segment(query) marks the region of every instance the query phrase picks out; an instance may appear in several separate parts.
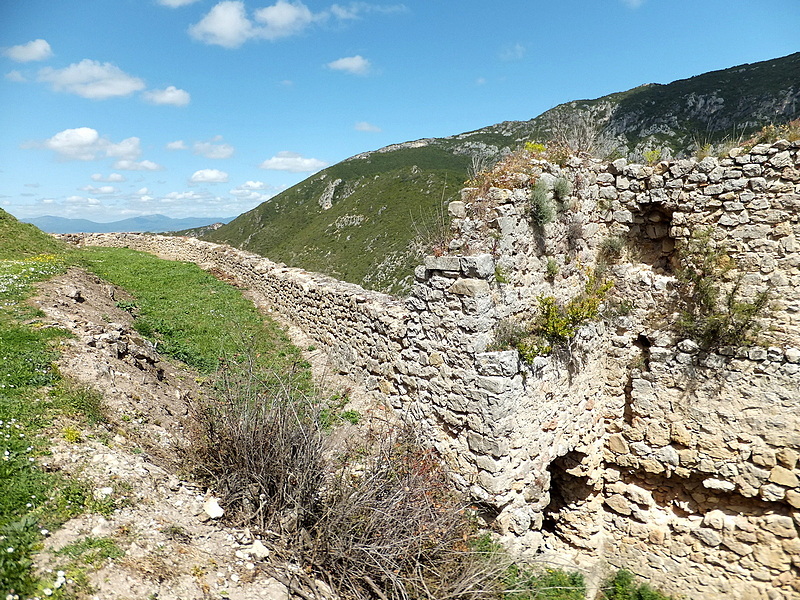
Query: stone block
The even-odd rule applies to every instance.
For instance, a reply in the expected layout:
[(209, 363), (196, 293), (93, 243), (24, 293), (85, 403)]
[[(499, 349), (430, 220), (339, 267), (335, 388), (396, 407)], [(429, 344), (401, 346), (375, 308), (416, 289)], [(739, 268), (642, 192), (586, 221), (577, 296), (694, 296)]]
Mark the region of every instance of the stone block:
[(712, 529), (703, 527), (701, 527), (692, 531), (693, 535), (706, 545), (714, 547), (719, 546), (722, 542), (722, 538), (719, 533)]
[(479, 254), (479, 255), (463, 257), (460, 258), (460, 268), (463, 275), (467, 277), (474, 277), (482, 279), (486, 279), (494, 275), (495, 271), (495, 265), (493, 257), (489, 254)]
[(783, 538), (793, 539), (799, 537), (792, 518), (787, 516), (772, 514), (764, 517), (763, 528), (777, 536)]
[(451, 217), (455, 218), (462, 219), (466, 217), (466, 206), (465, 202), (461, 201), (454, 201), (449, 203), (448, 208), (448, 212)]
[(488, 294), (489, 292), (489, 285), (487, 281), (482, 279), (475, 279), (463, 278), (457, 280), (449, 287), (448, 291), (453, 294), (475, 297)]
[(629, 516), (632, 511), (628, 501), (626, 498), (619, 494), (614, 494), (603, 500), (604, 503), (615, 512), (624, 516)]
[(436, 271), (441, 271), (460, 272), (461, 264), (461, 258), (457, 256), (436, 256), (430, 255), (425, 257), (424, 265), (427, 270)]
[(779, 465), (775, 465), (770, 472), (769, 481), (784, 486), (792, 488), (800, 486), (800, 481), (794, 472), (786, 468)]

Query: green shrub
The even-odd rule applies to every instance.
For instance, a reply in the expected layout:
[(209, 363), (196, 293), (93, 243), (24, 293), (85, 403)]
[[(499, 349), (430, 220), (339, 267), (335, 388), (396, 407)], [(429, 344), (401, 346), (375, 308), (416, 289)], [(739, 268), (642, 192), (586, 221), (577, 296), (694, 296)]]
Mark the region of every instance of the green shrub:
[(546, 270), (546, 275), (547, 279), (551, 280), (555, 278), (555, 277), (559, 272), (560, 268), (558, 262), (554, 258), (550, 257), (547, 261)]
[(538, 180), (531, 191), (530, 212), (532, 221), (537, 225), (542, 227), (552, 222), (555, 217), (555, 208), (549, 196), (546, 184), (542, 180)]
[(525, 569), (512, 565), (504, 582), (504, 598), (508, 600), (585, 600), (586, 594), (586, 588), (583, 576), (575, 572), (568, 572), (558, 569), (545, 569), (541, 571)]
[(562, 177), (555, 180), (553, 191), (554, 197), (559, 204), (563, 204), (570, 195), (572, 190), (570, 184), (568, 180)]
[(601, 242), (599, 248), (599, 257), (603, 262), (612, 263), (618, 261), (621, 257), (623, 249), (625, 245), (625, 239), (621, 236), (610, 236), (604, 238)]
[(679, 317), (678, 328), (681, 334), (694, 340), (706, 350), (728, 345), (750, 344), (759, 330), (758, 319), (766, 311), (769, 300), (769, 290), (758, 293), (752, 300), (742, 300), (739, 293), (742, 277), (737, 277), (730, 284), (730, 272), (737, 267), (724, 247), (715, 245), (712, 239), (712, 229), (695, 233), (679, 253), (680, 265), (676, 272), (680, 285), (683, 306)]
[(645, 583), (636, 582), (634, 575), (630, 572), (626, 570), (619, 570), (616, 574), (603, 584), (600, 598), (603, 600), (672, 600), (672, 597), (655, 590)]
[(662, 149), (653, 149), (644, 152), (643, 155), (644, 161), (649, 165), (653, 165), (657, 163), (661, 159), (662, 153)]

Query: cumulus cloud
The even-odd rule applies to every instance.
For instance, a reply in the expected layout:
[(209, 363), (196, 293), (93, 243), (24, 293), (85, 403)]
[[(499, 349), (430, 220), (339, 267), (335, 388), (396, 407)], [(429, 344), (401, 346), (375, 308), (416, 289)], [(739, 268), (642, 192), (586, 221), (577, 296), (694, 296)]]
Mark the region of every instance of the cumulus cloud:
[(160, 5), (172, 8), (175, 8), (192, 4), (199, 0), (157, 0)]
[(56, 134), (42, 143), (44, 147), (53, 151), (63, 160), (80, 160), (85, 161), (94, 160), (98, 154), (102, 151), (102, 140), (98, 132), (92, 128), (84, 127), (67, 129)]
[(183, 140), (175, 140), (177, 141), (170, 142), (165, 145), (166, 149), (171, 151), (186, 150), (187, 146)]
[(103, 186), (97, 187), (89, 185), (79, 189), (82, 191), (84, 191), (90, 194), (99, 195), (105, 195), (117, 193), (117, 189), (113, 186)]
[(3, 55), (17, 62), (27, 62), (44, 60), (54, 55), (48, 42), (42, 39), (37, 39), (24, 44), (10, 47), (3, 51)]
[(274, 196), (278, 190), (272, 186), (260, 181), (248, 181), (230, 190), (229, 193), (239, 199), (237, 200), (258, 203), (263, 202)]
[(87, 58), (78, 63), (74, 63), (62, 69), (55, 69), (47, 67), (40, 70), (38, 76), (39, 81), (50, 83), (54, 90), (73, 94), (90, 99), (105, 99), (113, 97), (127, 96), (144, 88), (145, 84), (142, 79), (129, 75), (111, 63), (101, 63)]
[(366, 59), (359, 55), (349, 57), (345, 57), (332, 61), (326, 65), (329, 69), (345, 72), (356, 75), (365, 75), (370, 71), (371, 63)]
[(356, 131), (367, 132), (373, 132), (375, 133), (383, 131), (381, 128), (366, 121), (356, 122), (355, 127), (354, 127)]
[[(87, 127), (79, 127), (79, 128), (67, 129), (57, 133), (50, 138), (41, 142), (30, 142), (23, 144), (23, 148), (42, 148), (52, 150), (60, 160), (68, 161), (73, 160), (90, 161), (106, 157), (119, 159), (117, 164), (131, 163), (141, 155), (140, 139), (136, 137), (130, 137), (116, 143), (100, 135), (97, 130)], [(115, 167), (115, 169), (123, 169), (127, 167)]]
[(137, 161), (128, 159), (122, 159), (117, 161), (113, 164), (113, 168), (120, 170), (137, 171), (159, 171), (164, 169), (164, 167), (152, 161), (148, 160)]
[(116, 183), (125, 182), (126, 178), (122, 175), (117, 173), (112, 173), (106, 177), (99, 173), (91, 175), (91, 179), (96, 182)]
[(316, 20), (320, 20), (321, 16), (316, 16), (301, 2), (290, 2), (286, 0), (278, 0), (276, 4), (255, 11), (255, 20), (264, 25), (257, 29), (257, 35), (269, 40), (273, 40), (294, 35), (299, 33)]
[(256, 39), (264, 39), (272, 41), (300, 34), (307, 30), (311, 25), (332, 20), (347, 21), (357, 19), (363, 14), (371, 12), (382, 13), (400, 12), (406, 9), (403, 5), (380, 6), (361, 2), (354, 2), (347, 5), (333, 5), (328, 11), (312, 12), (301, 0), (277, 0), (274, 4), (255, 10), (250, 17), (242, 0), (225, 0), (218, 3), (197, 23), (189, 28), (190, 35), (201, 42), (222, 46), (228, 48), (237, 48), (249, 40)]
[(326, 167), (328, 163), (314, 158), (305, 158), (300, 154), (286, 151), (282, 151), (275, 156), (261, 163), (260, 168), (270, 170), (286, 171), (295, 173), (306, 172), (314, 172)]
[(215, 169), (203, 169), (195, 172), (190, 178), (190, 182), (195, 183), (224, 183), (228, 182), (228, 175), (226, 172)]
[(189, 92), (169, 85), (166, 89), (160, 90), (151, 90), (147, 91), (142, 94), (143, 98), (148, 102), (158, 105), (169, 105), (181, 107), (189, 104), (191, 99)]
[(12, 70), (5, 75), (5, 78), (10, 81), (17, 82), (26, 82), (27, 80), (25, 76), (21, 72), (17, 70)]
[(207, 141), (195, 142), (193, 146), (193, 151), (195, 155), (203, 156), (210, 159), (226, 159), (231, 157), (234, 153), (235, 149), (232, 145), (225, 143), (215, 143)]
[(243, 2), (234, 0), (226, 0), (215, 5), (208, 14), (203, 17), (198, 23), (190, 27), (189, 32), (192, 37), (204, 43), (218, 45), (228, 48), (235, 48), (240, 46), (254, 35), (252, 23), (247, 16)]

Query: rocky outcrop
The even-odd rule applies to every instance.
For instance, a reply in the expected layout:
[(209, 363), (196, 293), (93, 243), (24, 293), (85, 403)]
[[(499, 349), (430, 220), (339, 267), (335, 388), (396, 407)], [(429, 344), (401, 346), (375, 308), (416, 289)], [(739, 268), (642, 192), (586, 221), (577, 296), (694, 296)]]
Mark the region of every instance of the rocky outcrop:
[[(796, 598), (800, 596), (800, 468), (800, 252), (800, 143), (781, 141), (721, 158), (690, 159), (650, 166), (572, 158), (564, 167), (533, 161), (516, 189), (471, 190), (451, 206), (456, 234), (449, 247), (463, 254), (428, 258), (415, 272), (416, 283), (405, 301), (279, 264), (258, 256), (193, 239), (127, 234), (82, 236), (82, 244), (125, 246), (218, 269), (265, 296), (275, 309), (328, 349), (339, 368), (363, 380), (376, 398), (388, 401), (407, 420), (414, 423), (451, 466), (456, 483), (471, 495), (483, 519), (504, 533), (518, 548), (546, 548), (580, 560), (629, 568), (665, 590), (697, 598)], [(731, 345), (708, 349), (677, 334), (681, 288), (675, 276), (676, 248), (685, 247), (694, 232), (706, 230), (734, 264), (723, 287), (737, 285), (739, 298), (748, 299), (770, 289), (772, 305), (764, 320), (763, 345)], [(522, 361), (517, 351), (493, 348), (502, 324), (532, 318), (543, 295), (564, 303), (584, 291), (588, 276), (602, 272), (616, 283), (597, 319), (583, 326), (563, 351)], [(528, 216), (532, 179), (571, 191), (559, 199), (556, 220), (540, 227)]]

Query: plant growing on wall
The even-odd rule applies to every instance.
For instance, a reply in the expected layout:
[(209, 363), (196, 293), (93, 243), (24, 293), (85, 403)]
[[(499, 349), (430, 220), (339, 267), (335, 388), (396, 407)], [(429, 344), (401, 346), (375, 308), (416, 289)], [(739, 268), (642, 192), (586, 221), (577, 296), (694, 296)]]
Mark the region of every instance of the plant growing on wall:
[(512, 321), (501, 321), (495, 334), (494, 349), (515, 348), (526, 362), (532, 362), (535, 357), (552, 353), (555, 349), (567, 347), (581, 327), (600, 318), (600, 308), (608, 292), (613, 285), (613, 281), (603, 280), (593, 271), (588, 271), (586, 283), (582, 292), (565, 303), (559, 303), (553, 296), (541, 296), (537, 298), (538, 308), (536, 316), (525, 326)]
[(550, 223), (555, 219), (555, 208), (548, 194), (548, 190), (546, 185), (542, 180), (538, 180), (534, 186), (531, 193), (530, 210), (531, 219), (537, 225), (541, 227)]
[(683, 305), (678, 324), (679, 332), (694, 340), (706, 350), (728, 345), (738, 345), (750, 343), (759, 329), (758, 318), (767, 308), (769, 297), (768, 290), (761, 291), (749, 300), (742, 299), (740, 292), (742, 276), (734, 277), (731, 284), (731, 273), (737, 266), (722, 245), (714, 245), (711, 228), (695, 233), (680, 252), (680, 265), (676, 272), (680, 287)]

